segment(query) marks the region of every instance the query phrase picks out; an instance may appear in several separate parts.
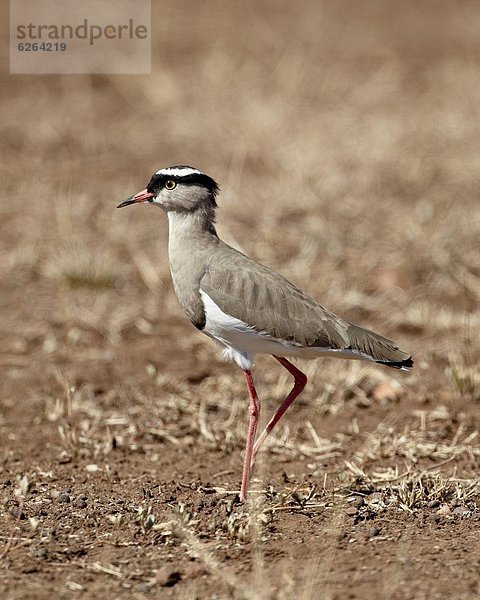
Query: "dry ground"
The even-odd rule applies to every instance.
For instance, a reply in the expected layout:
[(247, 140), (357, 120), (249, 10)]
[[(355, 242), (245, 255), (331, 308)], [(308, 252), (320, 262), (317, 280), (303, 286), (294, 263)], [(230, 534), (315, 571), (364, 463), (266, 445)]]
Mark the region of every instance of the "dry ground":
[[(479, 399), (480, 202), (480, 5), (474, 1), (268, 2), (249, 3), (155, 3), (153, 76), (109, 77), (1, 76), (0, 330), (0, 458), (0, 597), (5, 598), (161, 598), (210, 599), (479, 598), (480, 594)], [(389, 335), (416, 357), (411, 374), (361, 364), (326, 360), (302, 364), (310, 377), (309, 387), (284, 420), (263, 453), (246, 507), (236, 503), (247, 417), (247, 401), (241, 371), (222, 362), (215, 347), (184, 320), (171, 288), (166, 252), (167, 227), (163, 215), (144, 206), (115, 211), (116, 202), (139, 190), (157, 168), (177, 163), (198, 165), (221, 183), (219, 232), (226, 240), (286, 275), (339, 314)], [(261, 358), (256, 373), (266, 419), (292, 383), (272, 359)]]

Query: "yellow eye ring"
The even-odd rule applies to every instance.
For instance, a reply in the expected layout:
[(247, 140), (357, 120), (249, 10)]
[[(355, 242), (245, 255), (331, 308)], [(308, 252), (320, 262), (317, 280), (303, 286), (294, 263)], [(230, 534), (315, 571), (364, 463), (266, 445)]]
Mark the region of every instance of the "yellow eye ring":
[(171, 180), (167, 180), (165, 183), (165, 188), (168, 190), (172, 190), (176, 187), (177, 183), (175, 181)]

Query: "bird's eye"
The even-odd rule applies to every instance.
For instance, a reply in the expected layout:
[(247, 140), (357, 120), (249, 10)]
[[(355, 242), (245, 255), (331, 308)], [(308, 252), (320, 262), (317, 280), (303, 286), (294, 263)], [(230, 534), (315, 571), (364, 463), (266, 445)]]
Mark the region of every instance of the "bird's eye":
[(165, 184), (165, 188), (168, 190), (172, 190), (176, 187), (177, 183), (175, 181), (171, 180), (167, 180)]

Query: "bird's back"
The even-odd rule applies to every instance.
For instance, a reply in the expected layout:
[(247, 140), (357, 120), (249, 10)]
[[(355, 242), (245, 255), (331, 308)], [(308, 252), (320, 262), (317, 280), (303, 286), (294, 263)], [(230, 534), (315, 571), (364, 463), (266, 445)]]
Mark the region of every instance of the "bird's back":
[(354, 351), (367, 358), (399, 368), (409, 368), (412, 359), (388, 339), (375, 333), (350, 323), (330, 312), (282, 276), (248, 257), (219, 240), (200, 283), (201, 290), (209, 296), (224, 313), (239, 320), (255, 330), (275, 339), (285, 341), (295, 346), (312, 349), (316, 348), (323, 349)]

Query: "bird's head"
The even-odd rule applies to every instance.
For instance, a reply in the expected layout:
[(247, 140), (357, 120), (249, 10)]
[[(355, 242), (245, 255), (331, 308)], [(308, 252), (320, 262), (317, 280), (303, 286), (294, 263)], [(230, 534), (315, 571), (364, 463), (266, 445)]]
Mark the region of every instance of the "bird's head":
[(211, 177), (194, 168), (186, 166), (177, 166), (158, 170), (151, 178), (145, 189), (119, 204), (117, 209), (131, 204), (148, 202), (161, 208), (167, 212), (193, 213), (198, 210), (211, 212), (216, 208), (216, 195), (219, 189), (217, 184)]

